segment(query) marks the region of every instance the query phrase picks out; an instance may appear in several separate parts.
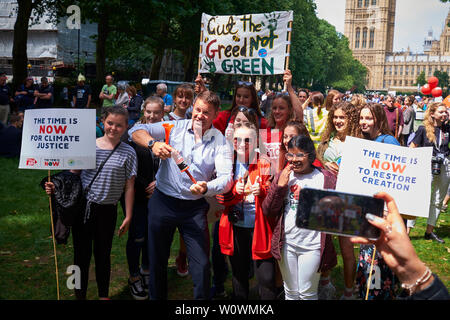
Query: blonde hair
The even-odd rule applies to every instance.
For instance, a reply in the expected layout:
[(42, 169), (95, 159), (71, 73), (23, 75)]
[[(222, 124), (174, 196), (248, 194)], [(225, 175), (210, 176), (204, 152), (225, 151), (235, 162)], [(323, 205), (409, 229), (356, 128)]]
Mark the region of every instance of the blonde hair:
[(352, 94), (351, 102), (355, 107), (359, 108), (359, 109), (363, 107), (367, 102), (366, 98), (361, 94), (354, 94), (353, 96)]
[(432, 114), (434, 114), (438, 108), (442, 106), (447, 108), (445, 104), (443, 103), (433, 102), (428, 105), (426, 110), (425, 113), (423, 123), (426, 131), (426, 135), (429, 141), (433, 143), (436, 143), (435, 128), (433, 119)]

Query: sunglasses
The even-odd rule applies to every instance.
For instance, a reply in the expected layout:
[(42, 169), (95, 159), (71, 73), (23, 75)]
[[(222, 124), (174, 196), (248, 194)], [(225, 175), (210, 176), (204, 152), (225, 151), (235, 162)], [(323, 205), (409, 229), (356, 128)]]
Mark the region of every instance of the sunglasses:
[(256, 114), (256, 113), (255, 109), (251, 108), (248, 108), (244, 106), (239, 106), (238, 109), (239, 112), (246, 112)]
[(295, 154), (291, 153), (286, 153), (286, 158), (289, 160), (295, 159), (293, 158), (303, 159), (308, 156), (308, 154), (302, 153)]
[(241, 81), (237, 81), (237, 85), (240, 86), (246, 86), (250, 87), (254, 85), (253, 84), (252, 82)]
[(243, 142), (246, 144), (250, 144), (248, 143), (253, 142), (253, 139), (247, 138), (243, 138), (235, 137), (234, 140), (237, 144), (239, 144)]

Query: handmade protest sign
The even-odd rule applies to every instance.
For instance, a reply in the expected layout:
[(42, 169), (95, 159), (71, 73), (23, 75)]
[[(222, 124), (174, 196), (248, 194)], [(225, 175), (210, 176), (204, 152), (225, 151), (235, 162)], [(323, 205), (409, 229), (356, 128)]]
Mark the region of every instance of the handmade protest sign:
[(95, 109), (48, 109), (26, 110), (24, 116), (22, 143), (19, 165), (19, 169), (94, 169), (96, 166), (96, 146), (95, 142), (96, 136)]
[(431, 167), (432, 147), (416, 148), (409, 148), (387, 144), (351, 137), (347, 137), (344, 146), (337, 181), (336, 190), (346, 192), (372, 196), (376, 193), (382, 191), (389, 193), (395, 200), (401, 214), (420, 217), (428, 217), (431, 191)]
[(217, 16), (212, 16), (202, 13), (202, 20), (199, 62), (199, 73), (243, 74), (248, 75), (266, 75), (283, 74), (288, 64), (287, 59), (289, 55), (290, 41), (289, 36), (292, 29), (288, 26), (292, 24), (293, 16), (293, 11), (277, 11), (271, 13)]

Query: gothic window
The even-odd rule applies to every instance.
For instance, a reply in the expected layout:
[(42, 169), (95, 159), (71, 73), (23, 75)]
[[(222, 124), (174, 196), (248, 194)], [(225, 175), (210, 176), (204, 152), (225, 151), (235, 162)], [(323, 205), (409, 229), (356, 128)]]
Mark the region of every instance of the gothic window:
[(365, 0), (364, 2), (364, 6), (367, 7), (369, 6), (369, 0)]
[(401, 76), (403, 73), (403, 66), (400, 66), (399, 73)]
[(413, 65), (411, 68), (411, 74), (414, 75), (415, 68)]
[(362, 0), (358, 0), (357, 7), (360, 8), (362, 7)]
[(372, 5), (376, 5), (377, 0), (376, 2), (376, 0), (372, 0), (371, 3)]
[(367, 30), (369, 29), (365, 28), (363, 29), (362, 40), (362, 46), (360, 47), (365, 48), (366, 48), (367, 42)]
[(375, 29), (371, 29), (370, 31), (369, 42), (369, 48), (373, 48), (374, 46), (374, 39)]
[(355, 48), (359, 48), (360, 42), (360, 28), (356, 28), (355, 44)]

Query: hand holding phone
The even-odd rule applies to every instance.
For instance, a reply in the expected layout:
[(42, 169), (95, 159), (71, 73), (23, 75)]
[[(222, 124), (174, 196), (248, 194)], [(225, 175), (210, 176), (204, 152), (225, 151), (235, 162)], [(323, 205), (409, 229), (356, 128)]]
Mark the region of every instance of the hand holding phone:
[(328, 190), (313, 189), (304, 187), (300, 192), (296, 221), (297, 227), (309, 229), (344, 236), (356, 236), (375, 240), (379, 238), (380, 234), (380, 230), (367, 221), (366, 216), (369, 213), (377, 217), (383, 217), (384, 201), (373, 197)]

